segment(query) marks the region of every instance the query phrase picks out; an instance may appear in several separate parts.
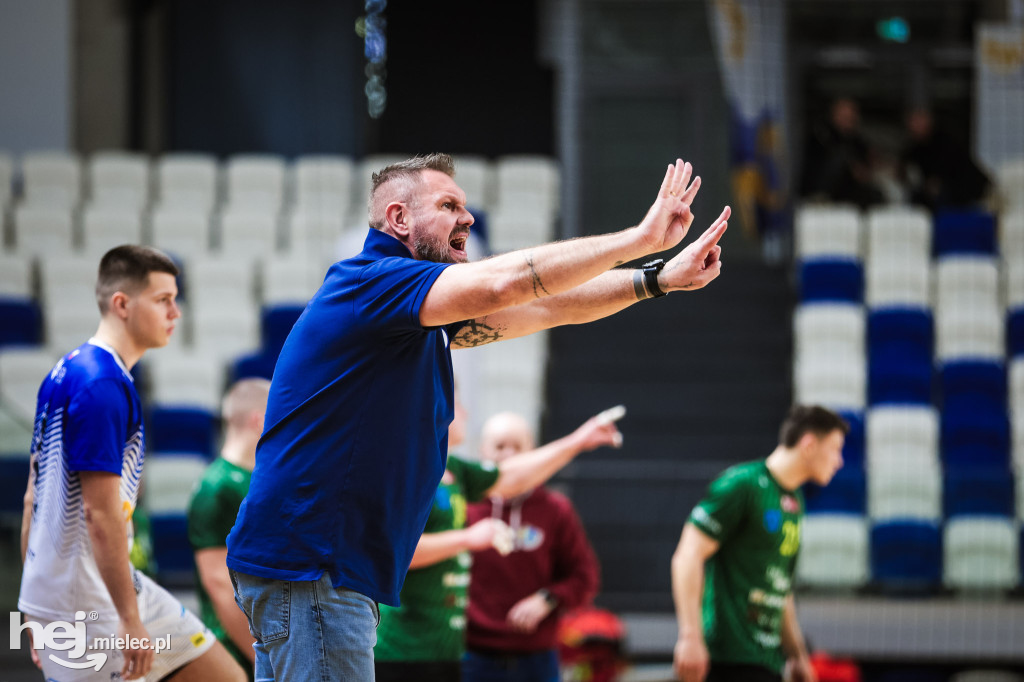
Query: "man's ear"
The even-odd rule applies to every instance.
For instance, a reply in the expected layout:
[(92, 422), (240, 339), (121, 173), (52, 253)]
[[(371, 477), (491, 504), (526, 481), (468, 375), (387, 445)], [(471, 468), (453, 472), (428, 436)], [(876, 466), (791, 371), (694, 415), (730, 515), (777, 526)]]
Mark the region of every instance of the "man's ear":
[(384, 220), (398, 239), (404, 239), (409, 236), (410, 231), (410, 227), (408, 223), (409, 213), (406, 204), (398, 201), (390, 202), (385, 208), (384, 215)]
[(814, 434), (806, 431), (800, 439), (797, 446), (801, 452), (807, 452), (816, 444), (818, 437)]
[(121, 320), (125, 320), (129, 314), (127, 309), (130, 298), (124, 292), (118, 291), (111, 295), (109, 303), (109, 310)]

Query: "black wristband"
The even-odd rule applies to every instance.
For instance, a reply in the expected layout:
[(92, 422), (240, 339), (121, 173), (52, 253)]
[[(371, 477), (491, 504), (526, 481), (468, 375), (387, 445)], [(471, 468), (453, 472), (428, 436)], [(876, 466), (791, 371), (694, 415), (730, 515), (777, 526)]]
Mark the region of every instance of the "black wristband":
[(549, 590), (545, 588), (542, 588), (537, 591), (537, 594), (543, 598), (550, 608), (555, 608), (558, 604), (558, 600), (555, 596), (551, 594)]
[(642, 270), (646, 287), (651, 297), (661, 297), (667, 295), (660, 287), (658, 283), (658, 275), (665, 266), (665, 260), (658, 259), (647, 263), (642, 266)]

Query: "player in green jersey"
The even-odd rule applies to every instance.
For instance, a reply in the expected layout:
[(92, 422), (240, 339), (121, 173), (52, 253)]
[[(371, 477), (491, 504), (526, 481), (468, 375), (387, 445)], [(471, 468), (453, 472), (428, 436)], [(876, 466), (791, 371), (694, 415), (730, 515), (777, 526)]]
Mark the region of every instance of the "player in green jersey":
[(804, 507), (800, 486), (809, 481), (825, 486), (843, 464), (841, 452), (849, 425), (835, 413), (818, 406), (793, 406), (781, 426), (779, 444), (766, 459), (733, 466), (710, 484), (706, 497), (693, 509), (671, 563), (672, 586), (680, 632), (674, 653), (674, 672), (684, 682), (781, 682), (784, 667), (789, 666), (789, 679), (795, 682), (814, 682), (815, 678), (797, 619), (792, 590), (792, 580), (800, 544), (800, 525)]
[(201, 619), (253, 679), (254, 652), (246, 618), (236, 603), (226, 563), (226, 539), (235, 521), (240, 505), (248, 492), (252, 470), (254, 466), (256, 444), (262, 432), (270, 383), (264, 379), (242, 379), (233, 385), (224, 398), (221, 411), (226, 430), (221, 455), (211, 463), (193, 494), (188, 511), (188, 533), (195, 555), (198, 593)]
[[(493, 497), (511, 498), (541, 485), (579, 454), (603, 446), (620, 446), (622, 437), (612, 422), (593, 417), (567, 436), (530, 451), (507, 458), (498, 465), (463, 460), (450, 454), (424, 532), (418, 544), (400, 595), (401, 607), (380, 606), (380, 621), (374, 653), (376, 682), (457, 682), (461, 677), (461, 660), (464, 650), (467, 599), (472, 552), (494, 547), (503, 552), (512, 551), (514, 539), (508, 526), (498, 519), (487, 518), (465, 528), (467, 503)], [(449, 428), (449, 445), (456, 448), (464, 438), (466, 414), (456, 394), (454, 419)]]

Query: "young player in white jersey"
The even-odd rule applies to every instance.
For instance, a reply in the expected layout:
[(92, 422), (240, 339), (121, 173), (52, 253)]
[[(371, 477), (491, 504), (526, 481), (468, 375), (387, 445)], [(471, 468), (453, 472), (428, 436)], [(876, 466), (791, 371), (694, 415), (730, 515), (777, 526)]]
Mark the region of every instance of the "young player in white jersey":
[(43, 381), (38, 396), (31, 455), (32, 462), (22, 529), (23, 574), (18, 605), (33, 642), (34, 657), (47, 679), (57, 682), (132, 679), (161, 680), (245, 680), (245, 674), (214, 636), (170, 594), (130, 566), (129, 554), (133, 513), (143, 468), (144, 444), (141, 404), (129, 371), (147, 349), (166, 346), (180, 312), (175, 301), (177, 267), (165, 254), (147, 247), (124, 245), (108, 251), (101, 260), (95, 291), (102, 318), (94, 338), (65, 355)]

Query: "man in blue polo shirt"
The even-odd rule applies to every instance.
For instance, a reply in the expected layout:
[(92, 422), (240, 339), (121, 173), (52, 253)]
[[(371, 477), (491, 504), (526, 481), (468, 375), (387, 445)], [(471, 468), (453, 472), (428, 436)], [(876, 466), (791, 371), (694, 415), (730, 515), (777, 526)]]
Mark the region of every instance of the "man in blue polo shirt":
[(678, 245), (693, 221), (689, 208), (701, 182), (681, 160), (669, 166), (656, 200), (640, 225), (617, 233), (545, 245), (468, 264), (465, 247), (472, 220), (449, 155), (435, 154), (391, 165), (373, 175), (369, 231), (361, 254), (334, 264), (288, 337), (276, 366), (250, 490), (228, 540), (228, 560), (238, 602), (249, 619), (256, 645), (256, 679), (372, 680), (377, 602), (398, 606), (398, 595), (445, 466), (448, 427), (453, 414), (452, 348), (467, 348), (556, 326), (599, 319), (644, 299), (703, 287), (719, 274), (721, 248), (716, 244), (726, 229), (729, 209), (697, 240), (671, 260), (637, 270), (613, 269), (619, 264)]

